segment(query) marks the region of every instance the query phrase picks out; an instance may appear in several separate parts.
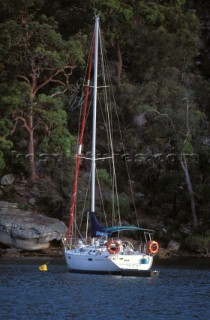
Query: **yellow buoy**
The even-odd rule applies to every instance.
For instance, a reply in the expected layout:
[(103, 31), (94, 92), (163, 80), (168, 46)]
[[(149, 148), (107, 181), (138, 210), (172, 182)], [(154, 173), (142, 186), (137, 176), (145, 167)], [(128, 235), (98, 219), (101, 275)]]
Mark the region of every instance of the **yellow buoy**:
[(39, 269), (41, 271), (47, 271), (48, 269), (46, 264), (44, 264), (40, 266)]

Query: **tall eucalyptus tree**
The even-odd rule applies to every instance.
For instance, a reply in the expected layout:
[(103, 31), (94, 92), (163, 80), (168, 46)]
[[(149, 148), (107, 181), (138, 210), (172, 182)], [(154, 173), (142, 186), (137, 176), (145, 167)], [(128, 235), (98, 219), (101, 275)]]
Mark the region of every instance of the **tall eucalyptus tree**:
[(65, 95), (64, 95), (71, 86), (71, 77), (75, 68), (83, 63), (82, 44), (82, 38), (77, 35), (66, 40), (64, 40), (58, 29), (58, 25), (54, 18), (44, 14), (44, 10), (45, 0), (14, 1), (12, 0), (4, 6), (5, 16), (6, 17), (0, 25), (0, 32), (1, 44), (0, 51), (2, 59), (1, 64), (3, 72), (1, 88), (3, 95), (2, 100), (2, 104), (7, 111), (8, 118), (13, 121), (13, 134), (18, 130), (27, 135), (28, 155), (31, 180), (37, 177), (35, 165), (35, 134), (37, 130), (42, 137), (42, 142), (45, 147), (49, 148), (49, 146), (56, 151), (66, 151), (70, 148), (71, 140), (71, 136), (66, 127), (66, 123), (67, 117), (63, 107)]

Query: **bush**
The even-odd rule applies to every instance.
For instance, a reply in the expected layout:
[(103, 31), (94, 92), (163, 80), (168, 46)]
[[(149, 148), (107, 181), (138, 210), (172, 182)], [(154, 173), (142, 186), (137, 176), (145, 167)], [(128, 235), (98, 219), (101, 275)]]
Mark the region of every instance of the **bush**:
[(2, 151), (0, 151), (0, 174), (2, 172), (5, 167), (5, 163), (4, 158)]
[(97, 177), (99, 181), (103, 182), (108, 185), (110, 182), (110, 176), (106, 169), (98, 169), (97, 172)]
[(197, 251), (201, 253), (205, 253), (208, 257), (209, 256), (210, 248), (210, 231), (208, 231), (203, 234), (199, 234), (193, 235), (191, 236), (186, 239), (186, 243), (190, 246), (191, 249)]

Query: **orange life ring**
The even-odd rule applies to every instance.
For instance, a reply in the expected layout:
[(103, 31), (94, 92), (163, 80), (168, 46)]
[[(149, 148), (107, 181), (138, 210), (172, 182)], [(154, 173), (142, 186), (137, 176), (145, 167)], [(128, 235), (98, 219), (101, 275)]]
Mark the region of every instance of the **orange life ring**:
[(157, 254), (158, 250), (159, 250), (159, 246), (158, 242), (154, 241), (149, 241), (147, 244), (147, 249), (149, 253), (153, 254)]
[(117, 254), (120, 250), (120, 245), (117, 241), (111, 240), (107, 243), (107, 249), (110, 254)]

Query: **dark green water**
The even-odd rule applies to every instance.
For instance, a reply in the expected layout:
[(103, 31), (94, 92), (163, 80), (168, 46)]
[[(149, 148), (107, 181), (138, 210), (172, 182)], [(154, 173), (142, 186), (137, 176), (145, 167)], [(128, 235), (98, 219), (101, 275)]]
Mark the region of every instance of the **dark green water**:
[(156, 278), (123, 277), (119, 276), (101, 275), (72, 274), (67, 271), (65, 264), (49, 264), (47, 272), (40, 272), (38, 268), (40, 264), (36, 264), (32, 262), (27, 263), (17, 264), (6, 263), (0, 264), (0, 319), (17, 320), (33, 320), (37, 319), (48, 320), (71, 320), (75, 319), (82, 320), (105, 320), (109, 319), (114, 320), (138, 319), (171, 320), (198, 319), (205, 320), (210, 319), (210, 272), (208, 264), (198, 265), (193, 266), (192, 263), (174, 265), (174, 263), (168, 263), (168, 265), (161, 265), (156, 269), (160, 270), (160, 276)]

